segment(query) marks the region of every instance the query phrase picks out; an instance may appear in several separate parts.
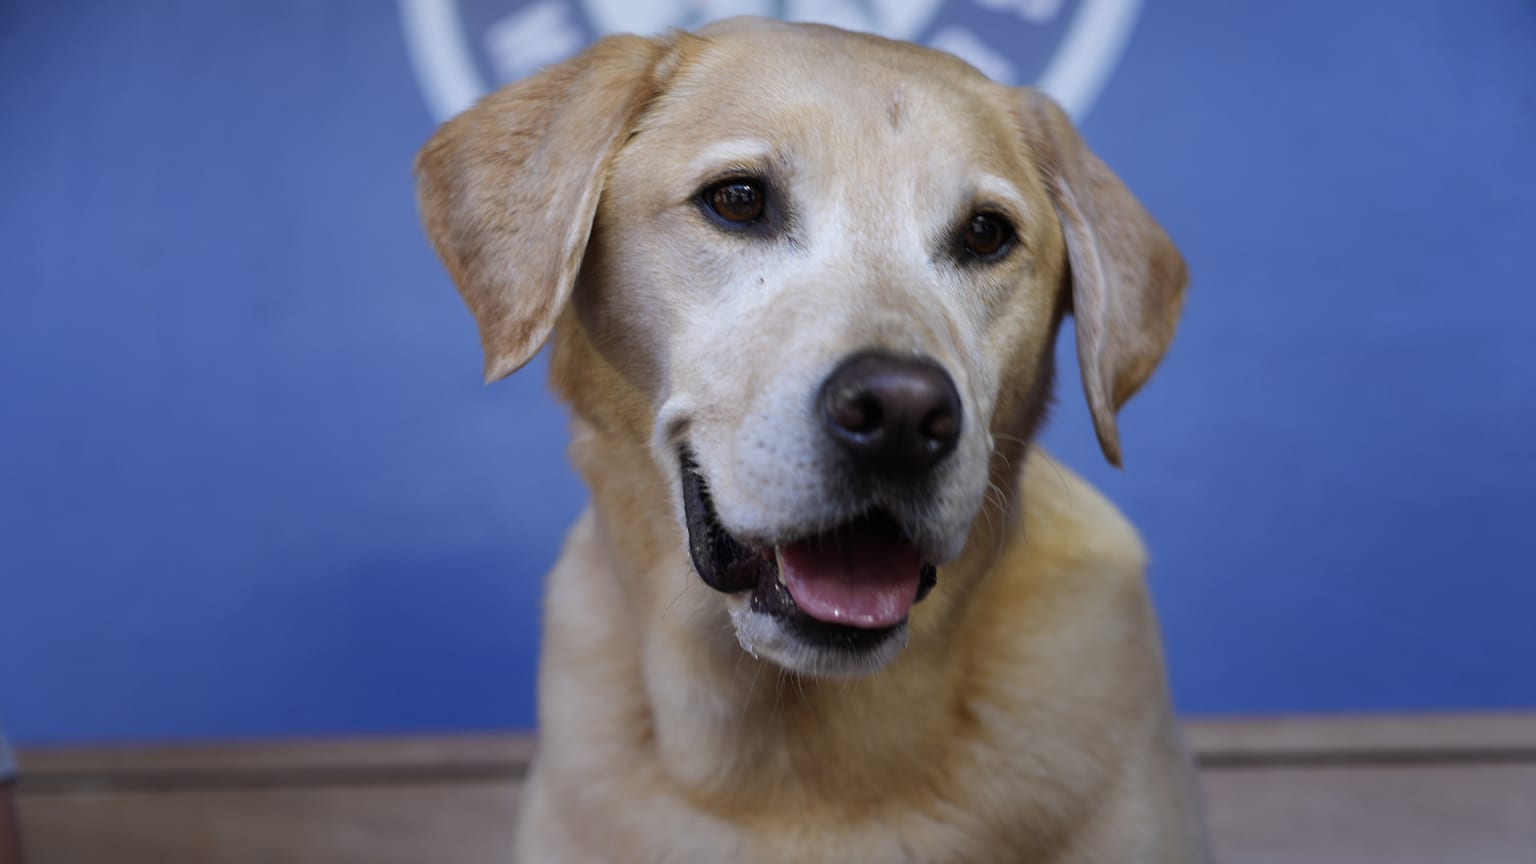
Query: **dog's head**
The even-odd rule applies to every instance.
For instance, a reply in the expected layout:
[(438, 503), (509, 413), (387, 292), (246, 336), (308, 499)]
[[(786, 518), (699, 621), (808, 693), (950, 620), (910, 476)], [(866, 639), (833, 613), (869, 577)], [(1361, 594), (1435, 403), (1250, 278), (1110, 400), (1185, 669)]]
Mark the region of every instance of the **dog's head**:
[[(936, 570), (981, 543), (983, 519), (1001, 520), (1013, 485), (1006, 466), (1019, 458), (1048, 401), (1055, 333), (1067, 312), (1075, 317), (1083, 384), (1104, 454), (1119, 464), (1116, 411), (1148, 378), (1172, 337), (1184, 290), (1186, 268), (1164, 233), (1045, 95), (997, 85), (949, 54), (824, 27), (736, 19), (689, 36), (609, 38), (575, 58), (494, 94), (438, 131), (419, 159), (421, 205), (429, 233), (479, 323), (489, 380), (510, 374), (535, 355), (563, 315), (592, 347), (590, 375), (615, 375), (641, 419), (632, 429), (674, 491), (675, 516), (695, 568), (745, 648), (805, 674), (848, 675), (879, 668), (901, 650), (911, 609), (932, 587)], [(603, 414), (574, 380), (564, 388), (582, 415)]]

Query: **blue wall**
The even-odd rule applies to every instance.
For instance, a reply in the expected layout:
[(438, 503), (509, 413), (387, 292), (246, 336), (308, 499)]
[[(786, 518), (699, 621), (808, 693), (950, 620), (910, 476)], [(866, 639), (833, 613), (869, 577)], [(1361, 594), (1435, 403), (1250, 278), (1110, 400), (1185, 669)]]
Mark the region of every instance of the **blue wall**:
[[(0, 3), (0, 685), (0, 721), (22, 742), (476, 728), (530, 725), (541, 577), (584, 496), (564, 461), (565, 416), (545, 393), (541, 367), (483, 389), (473, 325), (423, 240), (414, 209), (409, 161), (435, 125), (406, 55), (396, 6), (378, 1), (253, 3), (147, 2)], [(1123, 416), (1127, 472), (1101, 466), (1073, 375), (1066, 375), (1047, 443), (1109, 491), (1146, 532), (1180, 707), (1198, 713), (1536, 706), (1536, 444), (1536, 7), (1526, 0), (1234, 3), (1217, 0), (1148, 0), (1126, 54), (1085, 123), (1086, 133), (1179, 239), (1197, 274), (1184, 327), (1166, 366)], [(466, 28), (489, 16), (483, 2), (466, 13)]]

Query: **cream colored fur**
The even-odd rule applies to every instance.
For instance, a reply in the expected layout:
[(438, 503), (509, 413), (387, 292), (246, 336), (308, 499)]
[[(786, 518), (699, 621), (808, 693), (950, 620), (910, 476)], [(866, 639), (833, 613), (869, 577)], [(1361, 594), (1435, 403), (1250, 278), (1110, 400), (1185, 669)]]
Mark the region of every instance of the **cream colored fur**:
[[(1148, 378), (1172, 337), (1185, 287), (1184, 265), (1167, 237), (1044, 95), (998, 86), (948, 54), (833, 29), (738, 18), (693, 34), (605, 39), (581, 56), (494, 94), (440, 130), (418, 160), (427, 229), (479, 322), (490, 379), (514, 372), (553, 336), (552, 383), (574, 409), (573, 457), (593, 494), (550, 579), (539, 689), (541, 744), (517, 827), (519, 862), (986, 862), (1199, 864), (1206, 861), (1197, 796), (1169, 706), (1156, 625), (1144, 586), (1145, 554), (1133, 528), (1090, 486), (1028, 444), (1049, 398), (1055, 333), (1068, 312), (1075, 318), (1085, 390), (1106, 457), (1121, 458), (1114, 413)], [(841, 667), (701, 582), (688, 558), (677, 453), (686, 442), (708, 480), (721, 523), (736, 537), (769, 543), (807, 526), (831, 525), (860, 505), (829, 481), (811, 397), (837, 360), (866, 347), (926, 353), (944, 365), (963, 399), (963, 433), (931, 499), (877, 502), (914, 526), (939, 559), (939, 587), (910, 613), (906, 645), (861, 667)], [(733, 237), (703, 215), (698, 191), (730, 174), (770, 175), (791, 212), (782, 237)], [(1005, 213), (1018, 229), (1019, 246), (1001, 262), (979, 267), (947, 258), (949, 232), (982, 207)]]

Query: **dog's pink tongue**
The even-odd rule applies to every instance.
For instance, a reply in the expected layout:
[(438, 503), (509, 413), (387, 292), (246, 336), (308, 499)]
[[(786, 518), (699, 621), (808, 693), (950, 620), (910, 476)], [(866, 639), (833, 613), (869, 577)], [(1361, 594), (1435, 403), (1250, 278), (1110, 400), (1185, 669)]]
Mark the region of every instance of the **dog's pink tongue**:
[(851, 531), (832, 538), (814, 538), (777, 548), (781, 579), (801, 610), (819, 621), (863, 628), (882, 628), (898, 624), (908, 615), (918, 592), (922, 561), (916, 547), (880, 532)]

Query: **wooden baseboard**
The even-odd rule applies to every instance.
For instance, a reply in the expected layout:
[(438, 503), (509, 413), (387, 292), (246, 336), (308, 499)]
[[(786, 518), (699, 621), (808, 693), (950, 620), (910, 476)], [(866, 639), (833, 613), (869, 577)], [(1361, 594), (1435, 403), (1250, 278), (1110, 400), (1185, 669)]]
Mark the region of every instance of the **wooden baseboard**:
[[(473, 864), (506, 861), (510, 819), (534, 744), (528, 735), (494, 735), (22, 749), (18, 798), (31, 864), (237, 864), (452, 861)], [(1311, 717), (1199, 720), (1186, 723), (1186, 735), (1202, 769), (1213, 835), (1222, 859), (1230, 864), (1354, 864), (1358, 862), (1520, 864), (1536, 862), (1536, 714)]]
[(70, 795), (82, 792), (402, 785), (522, 781), (536, 746), (532, 735), (520, 733), (502, 734), (261, 740), (140, 745), (121, 745), (24, 748), (17, 754), (21, 771), (20, 794), (28, 796)]
[(1280, 767), (1446, 763), (1536, 763), (1536, 713), (1484, 713), (1480, 714), (1308, 716), (1208, 719), (1184, 723), (1187, 739), (1203, 769), (1268, 766)]

